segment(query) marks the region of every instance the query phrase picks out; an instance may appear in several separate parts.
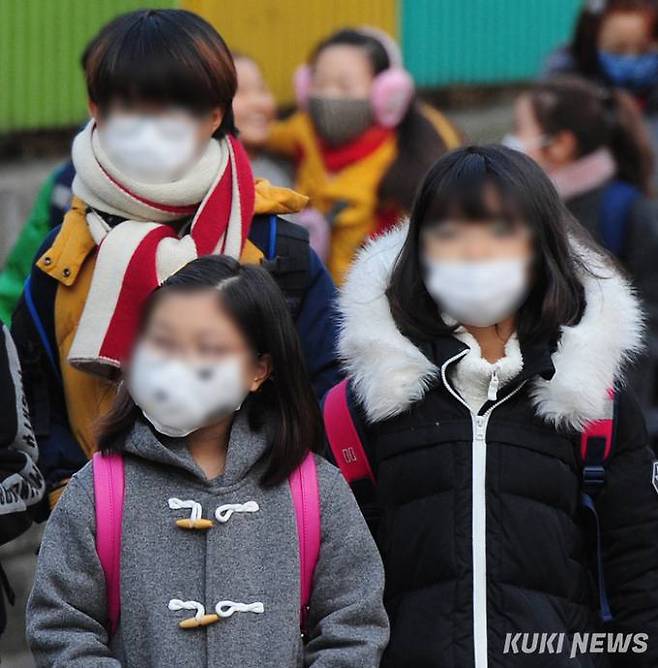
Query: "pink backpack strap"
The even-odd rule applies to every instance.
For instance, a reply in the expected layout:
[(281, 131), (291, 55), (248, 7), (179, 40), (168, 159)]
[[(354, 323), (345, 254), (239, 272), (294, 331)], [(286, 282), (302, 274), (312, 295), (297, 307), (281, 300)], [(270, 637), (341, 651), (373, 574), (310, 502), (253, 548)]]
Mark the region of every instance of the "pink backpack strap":
[(95, 498), (96, 534), (96, 548), (105, 577), (106, 587), (108, 631), (113, 635), (118, 627), (120, 613), (120, 564), (125, 475), (124, 470), (124, 461), (122, 455), (117, 453), (106, 455), (95, 453), (92, 461)]
[[(612, 389), (608, 391), (608, 396), (605, 409), (605, 413), (602, 418), (590, 422), (586, 424), (581, 434), (580, 452), (582, 461), (586, 466), (594, 455), (601, 465), (607, 460), (611, 453), (613, 445), (614, 433), (615, 403), (615, 391)], [(595, 448), (598, 452), (594, 453)]]
[(300, 623), (303, 630), (306, 625), (308, 610), (312, 591), (314, 571), (319, 557), (321, 538), (320, 513), (320, 499), (315, 458), (313, 453), (309, 453), (301, 464), (291, 475), (289, 480), (295, 512), (298, 532), (300, 563)]
[(326, 434), (336, 464), (348, 483), (367, 478), (374, 483), (375, 479), (365, 451), (358, 433), (355, 427), (348, 405), (348, 380), (345, 379), (331, 389), (326, 396), (323, 411)]

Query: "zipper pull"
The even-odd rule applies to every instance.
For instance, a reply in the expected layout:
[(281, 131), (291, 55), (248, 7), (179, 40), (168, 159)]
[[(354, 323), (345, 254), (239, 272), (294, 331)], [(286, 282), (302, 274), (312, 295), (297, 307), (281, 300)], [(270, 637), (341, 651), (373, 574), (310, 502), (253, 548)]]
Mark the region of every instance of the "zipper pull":
[(479, 441), (483, 441), (485, 437), (485, 418), (481, 416), (476, 416), (475, 423), (475, 439)]
[(488, 389), (487, 397), (489, 401), (496, 401), (499, 386), (498, 367), (494, 366), (492, 370), (491, 377)]

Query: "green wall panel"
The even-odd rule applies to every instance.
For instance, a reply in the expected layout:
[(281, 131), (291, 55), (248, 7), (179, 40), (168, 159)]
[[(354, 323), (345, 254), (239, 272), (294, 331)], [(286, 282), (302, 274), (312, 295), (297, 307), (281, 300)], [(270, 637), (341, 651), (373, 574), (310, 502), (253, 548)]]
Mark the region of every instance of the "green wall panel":
[(84, 120), (86, 112), (86, 100), (83, 79), (79, 65), (80, 55), (86, 43), (103, 23), (120, 13), (145, 7), (174, 7), (177, 0), (158, 0), (151, 2), (141, 0), (0, 0), (0, 131), (21, 130), (70, 126)]
[(415, 77), (419, 85), (427, 87), (448, 84), (504, 83), (530, 79), (535, 76), (545, 55), (556, 45), (566, 40), (571, 30), (582, 0), (400, 0), (401, 33), (406, 64)]

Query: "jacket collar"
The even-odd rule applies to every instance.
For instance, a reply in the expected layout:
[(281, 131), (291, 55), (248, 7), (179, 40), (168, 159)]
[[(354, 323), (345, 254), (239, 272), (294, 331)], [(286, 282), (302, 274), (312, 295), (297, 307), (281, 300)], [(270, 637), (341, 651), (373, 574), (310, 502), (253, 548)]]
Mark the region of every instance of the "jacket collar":
[[(545, 340), (521, 346), (521, 352), (524, 363), (521, 372), (515, 377), (518, 382), (538, 375), (546, 379), (551, 379), (555, 372), (552, 356), (556, 346), (549, 341)], [(468, 349), (468, 345), (454, 336), (446, 335), (437, 338), (435, 341), (418, 343), (415, 344), (427, 358), (433, 362), (439, 370), (444, 363)]]
[(616, 164), (611, 152), (605, 148), (601, 148), (579, 159), (574, 162), (551, 173), (550, 177), (562, 200), (568, 200), (584, 193), (603, 186), (615, 176), (617, 169)]
[[(605, 416), (609, 389), (623, 380), (623, 370), (627, 362), (642, 348), (643, 318), (639, 304), (629, 284), (601, 255), (574, 245), (574, 249), (592, 273), (583, 272), (580, 277), (585, 291), (586, 307), (577, 325), (562, 328), (558, 344), (542, 343), (524, 350), (524, 377), (530, 377), (530, 395), (538, 415), (554, 425), (581, 429), (587, 422)], [(342, 317), (339, 348), (342, 359), (352, 380), (354, 390), (369, 421), (380, 421), (403, 412), (423, 397), (439, 376), (440, 361), (453, 348), (457, 352), (462, 343), (433, 344), (447, 347), (440, 353), (415, 344), (397, 330), (385, 293), (395, 261), (406, 236), (406, 224), (368, 244), (359, 255), (341, 292), (340, 303)]]

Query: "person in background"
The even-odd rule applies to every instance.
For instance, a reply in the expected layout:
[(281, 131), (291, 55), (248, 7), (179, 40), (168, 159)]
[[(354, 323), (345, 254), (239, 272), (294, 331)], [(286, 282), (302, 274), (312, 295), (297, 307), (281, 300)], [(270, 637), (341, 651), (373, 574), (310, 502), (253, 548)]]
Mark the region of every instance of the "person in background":
[[(649, 123), (654, 152), (658, 149), (658, 2), (654, 0), (589, 0), (579, 16), (571, 43), (558, 49), (548, 57), (542, 75), (543, 79), (560, 74), (571, 74), (580, 76), (607, 87), (620, 88), (631, 94), (642, 110)], [(654, 176), (654, 184), (658, 183), (658, 171)]]
[(293, 166), (288, 160), (272, 155), (265, 148), (269, 134), (269, 129), (276, 116), (276, 102), (257, 62), (245, 54), (233, 52), (238, 84), (236, 94), (233, 101), (233, 108), (236, 126), (239, 132), (239, 137), (249, 156), (255, 177), (265, 179), (277, 186), (291, 187), (293, 183)]
[[(119, 620), (109, 636), (106, 583), (95, 540), (95, 460), (74, 476), (46, 527), (27, 613), (27, 635), (38, 666), (270, 666), (377, 667), (388, 637), (388, 622), (382, 600), (384, 581), (382, 564), (361, 513), (340, 473), (315, 453), (323, 446), (322, 420), (306, 371), (301, 349), (285, 300), (267, 271), (224, 256), (205, 256), (186, 265), (150, 295), (134, 349), (122, 371), (126, 382), (100, 428), (99, 443), (103, 452), (122, 455), (125, 471)], [(303, 464), (316, 470), (320, 543), (304, 625), (307, 641), (300, 639), (300, 543), (289, 478)]]
[(587, 0), (578, 18), (570, 44), (557, 49), (546, 58), (542, 74), (543, 78), (561, 74), (574, 74), (616, 87), (624, 88), (646, 101), (646, 96), (651, 95), (658, 86), (657, 16), (658, 4), (653, 0)]
[[(370, 465), (375, 487), (355, 478), (353, 487), (381, 548), (386, 574), (385, 602), (391, 622), (391, 638), (381, 668), (521, 666), (565, 668), (575, 665), (654, 667), (658, 664), (658, 510), (655, 462), (637, 400), (623, 385), (625, 364), (642, 345), (642, 311), (628, 281), (567, 212), (546, 175), (530, 158), (502, 146), (460, 148), (437, 161), (424, 180), (407, 225), (371, 242), (360, 254), (342, 291), (340, 307), (344, 319), (339, 348), (349, 371), (346, 401)], [(597, 632), (647, 634), (645, 652), (611, 656), (569, 655), (572, 634)], [(583, 430), (602, 421), (615, 431), (607, 434), (608, 460), (581, 459)], [(518, 653), (524, 631), (529, 648), (542, 633), (564, 634), (564, 652)], [(585, 493), (598, 513), (600, 550), (594, 538), (594, 518), (583, 504)], [(603, 437), (590, 434), (586, 450), (594, 457)], [(335, 434), (332, 418), (345, 413), (325, 412), (328, 435)], [(605, 574), (605, 586), (596, 589), (597, 573)]]
[[(40, 518), (40, 505), (45, 493), (45, 481), (37, 466), (39, 452), (32, 428), (28, 409), (23, 390), (19, 360), (16, 349), (9, 332), (4, 325), (0, 325), (0, 546), (10, 542), (27, 530), (35, 519)], [(0, 636), (4, 630), (7, 622), (5, 600), (14, 605), (14, 592), (0, 563)]]
[(329, 270), (338, 284), (342, 282), (357, 250), (369, 236), (385, 230), (404, 212), (409, 210), (417, 186), (427, 169), (438, 156), (460, 144), (460, 135), (441, 113), (416, 101), (412, 77), (403, 69), (400, 49), (390, 36), (371, 28), (340, 30), (319, 43), (313, 52), (308, 64), (301, 67), (294, 78), (300, 110), (287, 120), (273, 124), (267, 146), (272, 150), (296, 159), (296, 188), (311, 199), (310, 206), (324, 217), (326, 248), (319, 253), (326, 256)]
[(326, 270), (309, 248), (306, 231), (278, 217), (305, 207), (305, 196), (254, 180), (246, 153), (236, 138), (231, 105), (237, 82), (231, 54), (216, 30), (196, 14), (180, 10), (150, 10), (121, 15), (102, 29), (83, 57), (92, 118), (73, 143), (72, 158), (75, 168), (72, 206), (61, 225), (43, 243), (11, 325), (23, 365), (26, 389), (52, 504), (69, 476), (83, 466), (96, 447), (92, 424), (111, 404), (116, 391), (115, 373), (131, 341), (142, 303), (157, 284), (197, 255), (220, 253), (265, 266), (284, 292), (298, 329), (317, 398), (340, 377), (335, 349), (336, 327), (332, 310), (335, 288)]
[[(243, 54), (233, 54), (239, 84), (233, 105), (235, 119), (241, 141), (248, 152), (254, 174), (258, 178), (264, 178), (275, 185), (289, 187), (293, 185), (294, 170), (292, 162), (287, 158), (268, 151), (266, 147), (271, 124), (275, 117), (276, 107), (274, 97), (269, 89), (258, 64), (251, 58)], [(329, 242), (329, 232), (324, 216), (315, 209), (307, 207), (300, 212), (283, 217), (305, 228), (308, 233), (310, 246), (322, 262), (326, 261)]]
[(655, 443), (658, 438), (658, 204), (651, 198), (653, 159), (648, 133), (639, 110), (627, 94), (617, 90), (610, 90), (576, 77), (562, 77), (539, 83), (518, 98), (515, 108), (515, 134), (507, 139), (508, 145), (528, 154), (545, 170), (572, 214), (592, 235), (594, 239), (614, 255), (628, 272), (644, 303), (648, 314), (648, 347), (646, 355), (641, 357), (630, 376), (646, 415), (650, 434)]
[(74, 175), (74, 168), (70, 161), (59, 166), (49, 175), (40, 188), (29, 216), (8, 256), (0, 276), (0, 320), (9, 326), (12, 314), (21, 296), (25, 280), (29, 274), (35, 254), (46, 236), (56, 227), (62, 223), (65, 214), (70, 207), (72, 197), (71, 186)]

